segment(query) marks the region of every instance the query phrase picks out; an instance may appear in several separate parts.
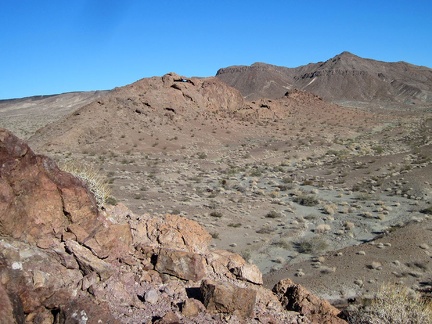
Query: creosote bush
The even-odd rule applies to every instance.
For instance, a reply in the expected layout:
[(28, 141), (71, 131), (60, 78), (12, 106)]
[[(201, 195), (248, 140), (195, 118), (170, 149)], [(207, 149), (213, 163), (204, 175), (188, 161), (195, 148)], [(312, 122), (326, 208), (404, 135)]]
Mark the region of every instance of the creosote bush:
[(319, 202), (315, 195), (311, 195), (302, 194), (293, 198), (294, 202), (304, 206), (314, 206), (318, 204)]
[(84, 182), (90, 191), (95, 197), (98, 208), (102, 208), (106, 202), (112, 204), (115, 200), (110, 198), (110, 189), (108, 183), (98, 170), (96, 170), (93, 166), (89, 165), (80, 164), (75, 162), (67, 162), (60, 165), (60, 168), (64, 171), (70, 173)]

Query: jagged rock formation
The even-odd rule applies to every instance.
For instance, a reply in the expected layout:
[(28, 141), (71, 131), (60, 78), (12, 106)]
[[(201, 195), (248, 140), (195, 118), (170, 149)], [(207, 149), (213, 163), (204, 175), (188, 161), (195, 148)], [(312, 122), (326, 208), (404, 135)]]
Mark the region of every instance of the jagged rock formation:
[(238, 89), (244, 97), (250, 100), (255, 100), (259, 98), (280, 98), (289, 89), (295, 88), (311, 92), (327, 100), (335, 102), (351, 101), (372, 102), (388, 102), (404, 104), (432, 105), (432, 69), (403, 62), (391, 63), (362, 58), (348, 52), (344, 52), (324, 62), (313, 63), (295, 68), (289, 68), (260, 63), (256, 63), (249, 66), (236, 66), (219, 69), (216, 76), (228, 84)]
[[(0, 318), (6, 323), (136, 323), (313, 323), (319, 315), (315, 312), (309, 317), (310, 303), (317, 303), (317, 309), (323, 309), (324, 302), (307, 297), (307, 307), (297, 307), (294, 311), (285, 305), (290, 297), (279, 287), (276, 294), (262, 287), (262, 276), (258, 269), (236, 254), (225, 251), (212, 251), (207, 247), (211, 236), (195, 222), (175, 215), (168, 215), (163, 218), (149, 215), (135, 215), (122, 204), (99, 212), (93, 197), (83, 182), (58, 169), (54, 162), (48, 158), (34, 154), (27, 145), (5, 130), (0, 129)], [(337, 318), (338, 311), (326, 304), (325, 320), (343, 322)], [(302, 300), (294, 299), (287, 304), (301, 304)]]

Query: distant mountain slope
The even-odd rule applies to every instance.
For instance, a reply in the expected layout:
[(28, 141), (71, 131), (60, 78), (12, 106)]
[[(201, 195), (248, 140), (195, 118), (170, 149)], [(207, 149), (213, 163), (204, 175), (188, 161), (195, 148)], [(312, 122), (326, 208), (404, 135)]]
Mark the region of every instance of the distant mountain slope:
[(0, 100), (0, 127), (8, 129), (18, 136), (22, 138), (26, 139), (33, 135), (38, 129), (56, 120), (93, 101), (95, 101), (106, 93), (106, 91), (90, 91), (88, 92), (74, 92), (52, 95), (45, 95), (28, 97), (16, 99)]
[(324, 62), (313, 63), (295, 68), (289, 68), (260, 63), (256, 63), (249, 66), (234, 66), (220, 69), (216, 76), (223, 81), (236, 88), (248, 99), (252, 100), (263, 97), (276, 98), (283, 96), (287, 89), (294, 88), (309, 91), (325, 99), (337, 102), (346, 101), (381, 102), (393, 102), (403, 104), (432, 104), (432, 69), (403, 62), (391, 63), (362, 58), (348, 52), (344, 52)]

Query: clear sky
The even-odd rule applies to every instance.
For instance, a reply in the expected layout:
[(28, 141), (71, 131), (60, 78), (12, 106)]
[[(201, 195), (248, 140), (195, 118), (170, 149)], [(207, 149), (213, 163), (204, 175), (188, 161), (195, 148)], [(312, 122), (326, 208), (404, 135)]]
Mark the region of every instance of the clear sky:
[(0, 99), (76, 91), (109, 89), (131, 83), (143, 77), (160, 76), (171, 71), (186, 76), (213, 76), (219, 68), (235, 65), (248, 65), (259, 62), (292, 67), (326, 60), (344, 51), (349, 51), (359, 56), (385, 61), (401, 61), (432, 67), (432, 0), (250, 0), (180, 0), (55, 0), (0, 0)]

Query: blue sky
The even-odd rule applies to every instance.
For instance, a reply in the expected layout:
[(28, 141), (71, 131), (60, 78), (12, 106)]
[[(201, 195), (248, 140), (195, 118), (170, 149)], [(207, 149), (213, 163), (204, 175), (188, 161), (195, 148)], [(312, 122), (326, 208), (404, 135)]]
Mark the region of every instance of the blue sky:
[(219, 68), (234, 65), (247, 65), (257, 62), (293, 67), (313, 62), (324, 61), (344, 51), (349, 51), (362, 57), (386, 61), (405, 61), (418, 65), (432, 67), (432, 1), (428, 0), (338, 0), (286, 0), (246, 1), (204, 0), (160, 1), (132, 0), (0, 0), (0, 99), (76, 91), (109, 89), (131, 83), (143, 77), (160, 76), (171, 71), (187, 76), (213, 76)]

